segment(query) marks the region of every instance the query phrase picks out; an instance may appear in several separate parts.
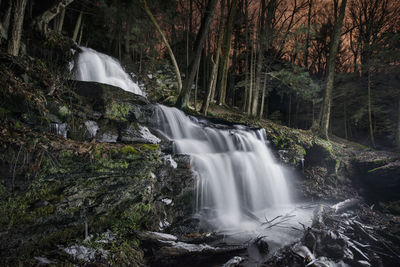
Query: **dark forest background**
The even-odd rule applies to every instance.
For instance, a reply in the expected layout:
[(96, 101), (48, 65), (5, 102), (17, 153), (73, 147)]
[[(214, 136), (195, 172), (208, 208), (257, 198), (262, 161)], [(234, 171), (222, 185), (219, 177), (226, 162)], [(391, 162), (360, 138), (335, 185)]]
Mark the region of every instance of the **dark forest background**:
[(30, 0), (0, 0), (1, 46), (11, 54), (17, 55), (27, 49), (34, 49), (30, 42), (37, 34), (47, 36), (54, 31), (70, 37), (80, 45), (90, 47), (113, 56), (121, 61), (128, 70), (140, 75), (146, 75), (176, 61), (176, 74), (183, 77), (173, 92), (177, 99), (176, 105), (181, 108), (193, 107), (206, 114), (209, 103), (222, 105), (261, 119), (268, 119), (293, 128), (310, 129), (327, 138), (331, 134), (375, 147), (400, 148), (400, 4), (397, 0), (200, 0), (58, 0), (49, 1)]

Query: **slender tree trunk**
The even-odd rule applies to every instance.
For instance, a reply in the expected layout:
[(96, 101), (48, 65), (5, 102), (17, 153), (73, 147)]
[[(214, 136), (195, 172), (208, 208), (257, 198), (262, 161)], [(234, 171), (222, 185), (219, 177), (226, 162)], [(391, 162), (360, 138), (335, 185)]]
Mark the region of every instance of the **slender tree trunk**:
[(244, 0), (245, 16), (245, 42), (245, 47), (246, 45), (245, 54), (245, 86), (244, 99), (242, 109), (243, 113), (247, 111), (248, 101), (248, 96), (249, 84), (248, 86), (249, 80), (249, 55), (248, 51), (249, 45), (249, 34), (248, 15), (248, 0)]
[(256, 44), (257, 46), (257, 56), (258, 54), (255, 73), (255, 80), (253, 96), (251, 112), (251, 114), (254, 118), (257, 115), (258, 107), (259, 96), (261, 85), (262, 68), (264, 56), (265, 42), (266, 36), (264, 35), (265, 21), (265, 15), (266, 7), (265, 0), (261, 0), (261, 10), (259, 18), (259, 22), (257, 34), (258, 39)]
[(24, 17), (27, 0), (15, 0), (12, 2), (13, 8), (12, 6), (13, 12), (13, 20), (12, 20), (10, 36), (8, 40), (8, 53), (15, 56), (18, 56), (19, 52), (20, 45), (20, 41), (22, 33)]
[(372, 114), (371, 94), (371, 71), (370, 66), (367, 71), (368, 71), (368, 101), (368, 114), (369, 124), (370, 140), (373, 147), (375, 147), (375, 143), (373, 127)]
[(228, 73), (229, 56), (230, 54), (232, 38), (233, 23), (236, 15), (237, 5), (237, 0), (232, 0), (227, 24), (224, 39), (224, 44), (223, 53), (221, 61), (222, 73), (220, 79), (219, 97), (219, 101), (218, 101), (220, 105), (225, 105), (226, 92)]
[(80, 11), (79, 15), (76, 22), (75, 27), (73, 34), (72, 40), (75, 41), (76, 41), (78, 36), (82, 20), (83, 15), (83, 11)]
[(254, 69), (255, 55), (255, 51), (253, 43), (252, 45), (251, 51), (250, 68), (250, 78), (249, 89), (248, 104), (247, 109), (247, 113), (250, 117), (252, 104), (253, 84)]
[(266, 94), (267, 77), (267, 75), (269, 74), (265, 73), (264, 78), (263, 88), (261, 102), (261, 106), (259, 116), (260, 120), (261, 119), (263, 118), (264, 109), (264, 105)]
[(200, 66), (199, 66), (196, 73), (195, 85), (194, 98), (194, 110), (197, 111), (197, 98), (198, 88), (199, 76), (199, 72)]
[(224, 11), (225, 9), (224, 0), (221, 0), (221, 7), (219, 31), (219, 35), (216, 58), (215, 62), (216, 66), (216, 72), (214, 78), (215, 79), (212, 84), (212, 89), (210, 101), (214, 101), (215, 99), (215, 94), (217, 85), (218, 77), (218, 70), (220, 65), (221, 53), (222, 45), (224, 34), (224, 28), (223, 30), (224, 22)]
[(195, 74), (200, 62), (202, 48), (206, 39), (208, 31), (210, 27), (212, 21), (213, 15), (217, 5), (218, 0), (210, 0), (207, 5), (205, 13), (198, 33), (194, 44), (194, 48), (188, 74), (184, 82), (184, 85), (182, 91), (179, 95), (177, 100), (176, 105), (179, 109), (187, 108), (189, 104), (190, 96), (191, 89)]
[(309, 49), (310, 34), (312, 11), (312, 6), (313, 0), (308, 0), (308, 11), (307, 24), (306, 41), (305, 48), (304, 65), (305, 68), (308, 69), (308, 65)]
[(174, 55), (172, 50), (165, 36), (151, 12), (147, 4), (146, 0), (142, 0), (143, 5), (146, 13), (149, 17), (152, 22), (161, 36), (164, 43), (169, 53), (171, 60), (173, 64), (175, 73), (177, 78), (178, 87), (177, 89), (179, 94), (181, 92), (182, 88), (182, 81), (180, 71)]
[(201, 109), (201, 113), (202, 113), (205, 115), (207, 115), (210, 101), (211, 99), (211, 94), (214, 81), (215, 83), (216, 69), (216, 65), (212, 57), (211, 56), (211, 60), (212, 68), (211, 75), (208, 86), (206, 87), (208, 88), (203, 101)]
[(300, 99), (297, 95), (296, 98), (296, 104), (295, 115), (293, 124), (293, 128), (299, 128), (299, 122), (298, 124), (299, 118), (298, 119), (299, 114), (300, 105), (301, 101)]
[(41, 32), (45, 35), (47, 35), (49, 22), (57, 16), (63, 10), (65, 10), (65, 7), (72, 3), (75, 0), (58, 0), (51, 8), (47, 10), (39, 16), (34, 19), (32, 24), (37, 30)]
[(335, 22), (331, 42), (329, 51), (329, 56), (327, 64), (327, 72), (328, 70), (327, 76), (325, 92), (324, 101), (322, 109), (322, 115), (320, 127), (319, 129), (321, 137), (328, 139), (328, 133), (330, 116), (332, 92), (334, 83), (335, 67), (336, 60), (339, 44), (340, 39), (343, 20), (345, 13), (346, 6), (347, 0), (343, 0), (340, 7), (340, 11), (339, 16)]
[(58, 25), (57, 32), (61, 33), (62, 31), (63, 26), (64, 22), (65, 14), (65, 7), (63, 7), (61, 12), (59, 21)]
[(78, 45), (81, 45), (82, 37), (83, 36), (84, 22), (81, 24), (80, 31), (78, 40), (77, 44), (78, 42)]
[(1, 33), (1, 37), (5, 39), (8, 39), (8, 35), (10, 22), (11, 19), (12, 3), (13, 2), (9, 1), (8, 6), (2, 21), (0, 27), (1, 25), (0, 29)]

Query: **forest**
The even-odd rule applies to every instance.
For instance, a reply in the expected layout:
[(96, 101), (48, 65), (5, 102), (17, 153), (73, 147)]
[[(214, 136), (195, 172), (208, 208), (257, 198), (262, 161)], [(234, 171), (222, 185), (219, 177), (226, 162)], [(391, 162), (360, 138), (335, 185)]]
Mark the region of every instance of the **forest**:
[[(399, 2), (392, 0), (325, 1), (321, 0), (241, 1), (168, 1), (134, 1), (60, 1), (46, 5), (28, 0), (25, 21), (33, 20), (43, 33), (51, 29), (65, 34), (81, 45), (87, 46), (109, 54), (117, 58), (139, 75), (157, 66), (162, 59), (174, 64), (178, 86), (175, 93), (179, 95), (177, 106), (183, 108), (196, 103), (196, 108), (206, 114), (210, 102), (235, 108), (253, 117), (265, 118), (293, 128), (312, 129), (325, 136), (332, 134), (351, 140), (355, 140), (372, 147), (400, 147), (399, 42)], [(5, 38), (11, 14), (11, 6), (6, 1), (2, 1), (2, 33)], [(38, 17), (47, 8), (53, 8), (47, 17)], [(26, 4), (21, 2), (22, 9)]]
[(400, 0), (8, 0), (0, 0), (0, 265), (157, 266), (398, 266), (400, 259)]

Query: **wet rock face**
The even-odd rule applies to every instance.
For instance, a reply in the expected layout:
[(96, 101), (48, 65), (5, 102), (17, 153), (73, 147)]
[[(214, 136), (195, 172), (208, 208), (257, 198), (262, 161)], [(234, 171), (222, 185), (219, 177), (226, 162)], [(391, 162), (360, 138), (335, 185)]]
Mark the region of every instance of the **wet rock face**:
[[(171, 144), (164, 138), (160, 139), (150, 130), (143, 126), (152, 116), (152, 105), (144, 98), (111, 86), (86, 82), (76, 82), (75, 100), (71, 106), (60, 105), (52, 100), (48, 102), (49, 114), (48, 122), (66, 126), (68, 136), (55, 130), (51, 135), (48, 127), (37, 129), (23, 128), (2, 130), (0, 145), (8, 151), (0, 160), (0, 172), (3, 178), (0, 182), (0, 265), (14, 265), (22, 259), (30, 264), (51, 262), (55, 264), (66, 262), (77, 264), (86, 264), (90, 263), (138, 266), (144, 262), (142, 249), (135, 233), (142, 230), (164, 230), (176, 228), (188, 219), (193, 212), (194, 178), (190, 168), (190, 159), (186, 156), (171, 156), (160, 151), (172, 151)], [(103, 242), (103, 234), (109, 231), (114, 239)], [(6, 137), (10, 131), (15, 132), (12, 139)], [(1, 124), (2, 129), (7, 127)]]
[(352, 162), (354, 166), (354, 175), (358, 184), (363, 190), (364, 195), (374, 200), (398, 200), (400, 197), (400, 154), (381, 151), (375, 152), (365, 152), (353, 158)]

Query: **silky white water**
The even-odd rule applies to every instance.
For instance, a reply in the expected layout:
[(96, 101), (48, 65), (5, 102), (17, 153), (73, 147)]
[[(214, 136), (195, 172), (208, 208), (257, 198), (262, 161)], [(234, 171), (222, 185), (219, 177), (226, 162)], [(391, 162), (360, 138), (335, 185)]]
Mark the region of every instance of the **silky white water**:
[[(157, 105), (152, 127), (157, 128), (166, 137), (172, 141), (174, 153), (188, 154), (191, 158), (191, 166), (197, 177), (196, 194), (196, 212), (199, 218), (217, 230), (235, 234), (241, 231), (247, 231), (242, 237), (265, 235), (265, 228), (262, 223), (289, 212), (297, 217), (293, 220), (279, 224), (285, 228), (267, 233), (271, 241), (281, 245), (288, 242), (297, 236), (292, 228), (300, 222), (307, 225), (310, 217), (310, 212), (297, 209), (291, 203), (289, 191), (283, 168), (277, 162), (266, 144), (265, 129), (254, 130), (241, 126), (230, 127), (211, 124), (186, 115), (178, 109)], [(135, 93), (143, 94), (138, 87), (115, 59), (88, 48), (82, 48), (83, 52), (79, 56), (76, 75), (78, 80), (87, 81), (94, 81), (114, 85)]]
[(77, 62), (76, 71), (76, 79), (80, 81), (90, 81), (102, 83), (112, 85), (118, 87), (136, 94), (143, 95), (143, 93), (138, 86), (123, 69), (119, 62), (115, 59), (107, 55), (98, 52), (90, 48), (80, 47), (82, 51), (79, 55)]
[(276, 162), (272, 154), (266, 145), (265, 129), (249, 130), (242, 126), (236, 126), (232, 128), (219, 129), (208, 126), (192, 119), (178, 109), (158, 105), (156, 113), (158, 128), (169, 138), (173, 140), (174, 152), (191, 155), (191, 165), (198, 177), (197, 187), (196, 208), (198, 212), (205, 210), (211, 211), (209, 218), (220, 228), (226, 228), (238, 226), (249, 220), (248, 213), (254, 214), (266, 208), (273, 208), (290, 205), (290, 200), (288, 188), (281, 166)]

